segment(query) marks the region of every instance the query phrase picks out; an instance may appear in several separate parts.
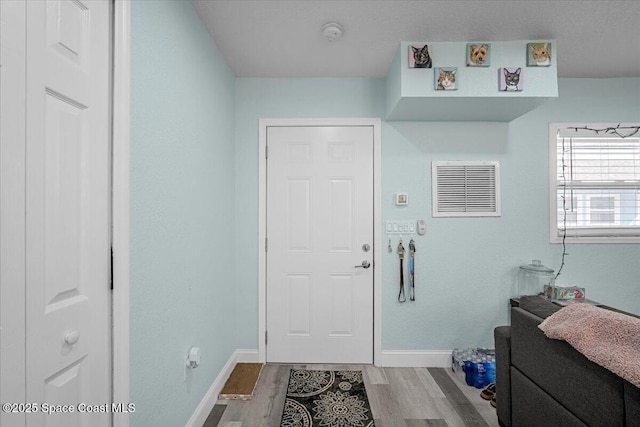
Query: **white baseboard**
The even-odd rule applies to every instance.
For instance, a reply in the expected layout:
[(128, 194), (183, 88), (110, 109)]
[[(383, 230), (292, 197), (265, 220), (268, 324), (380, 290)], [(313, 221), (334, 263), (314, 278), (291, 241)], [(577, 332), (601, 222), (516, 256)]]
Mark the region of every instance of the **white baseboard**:
[(258, 349), (238, 349), (235, 351), (236, 359), (236, 363), (259, 363)]
[(451, 368), (451, 350), (383, 350), (379, 366), (384, 367), (424, 367), (447, 368)]
[(192, 415), (185, 427), (200, 427), (203, 425), (215, 404), (218, 396), (236, 364), (242, 362), (247, 363), (254, 362), (258, 362), (258, 349), (237, 349), (231, 355)]

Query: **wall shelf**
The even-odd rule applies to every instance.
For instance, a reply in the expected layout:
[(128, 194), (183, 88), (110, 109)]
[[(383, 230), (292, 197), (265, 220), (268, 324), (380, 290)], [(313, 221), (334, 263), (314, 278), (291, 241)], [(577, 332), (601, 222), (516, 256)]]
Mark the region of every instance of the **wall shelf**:
[[(466, 42), (402, 42), (386, 76), (386, 120), (391, 121), (485, 121), (508, 122), (532, 110), (558, 96), (556, 56), (556, 44), (554, 40), (543, 40), (552, 43), (552, 52), (551, 65), (546, 67), (527, 67), (527, 43), (540, 41), (487, 42), (491, 44), (490, 67), (466, 67)], [(522, 67), (524, 87), (521, 92), (502, 92), (498, 90), (499, 72), (500, 67)], [(409, 46), (429, 44), (432, 51), (433, 69), (409, 69)], [(458, 89), (453, 91), (435, 90), (434, 71), (436, 67), (457, 67), (457, 76)]]

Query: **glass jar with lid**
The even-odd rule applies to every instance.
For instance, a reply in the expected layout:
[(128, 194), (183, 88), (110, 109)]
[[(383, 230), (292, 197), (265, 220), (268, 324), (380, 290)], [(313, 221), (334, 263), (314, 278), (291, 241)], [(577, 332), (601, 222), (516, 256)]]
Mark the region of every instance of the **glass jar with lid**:
[(553, 286), (554, 282), (554, 270), (542, 265), (541, 260), (534, 260), (529, 264), (519, 266), (516, 295), (518, 297), (524, 295), (537, 295), (543, 293), (546, 285)]

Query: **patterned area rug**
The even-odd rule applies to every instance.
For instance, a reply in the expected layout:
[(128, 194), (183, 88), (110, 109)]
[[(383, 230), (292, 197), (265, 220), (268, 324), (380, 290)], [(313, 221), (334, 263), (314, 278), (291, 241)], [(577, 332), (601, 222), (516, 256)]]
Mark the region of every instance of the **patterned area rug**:
[(361, 371), (327, 371), (305, 370), (291, 370), (288, 385), (288, 389), (281, 421), (281, 427), (310, 427), (314, 426), (333, 427), (373, 427), (374, 423), (369, 405)]

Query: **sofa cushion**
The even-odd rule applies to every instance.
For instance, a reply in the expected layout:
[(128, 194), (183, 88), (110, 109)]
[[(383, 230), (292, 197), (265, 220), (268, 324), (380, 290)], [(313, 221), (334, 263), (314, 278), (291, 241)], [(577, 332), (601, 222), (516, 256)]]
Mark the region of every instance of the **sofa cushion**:
[[(561, 405), (551, 396), (541, 389), (534, 383), (512, 366), (511, 371), (511, 379), (513, 387), (512, 400), (513, 425), (521, 427), (556, 426), (561, 426), (565, 427), (574, 426), (587, 426), (582, 421)], [(498, 402), (501, 395), (497, 395)]]
[[(520, 308), (513, 308), (511, 312), (512, 329), (511, 334), (511, 357), (513, 365), (563, 406), (571, 411), (585, 423), (592, 426), (605, 425), (623, 425), (625, 417), (624, 412), (623, 379), (589, 360), (564, 341), (548, 339), (537, 326), (542, 319)], [(515, 390), (512, 377), (512, 391)]]
[(561, 307), (546, 300), (540, 296), (534, 295), (536, 296), (522, 296), (520, 299), (520, 308), (533, 314), (539, 317), (544, 319), (548, 317), (558, 311)]

